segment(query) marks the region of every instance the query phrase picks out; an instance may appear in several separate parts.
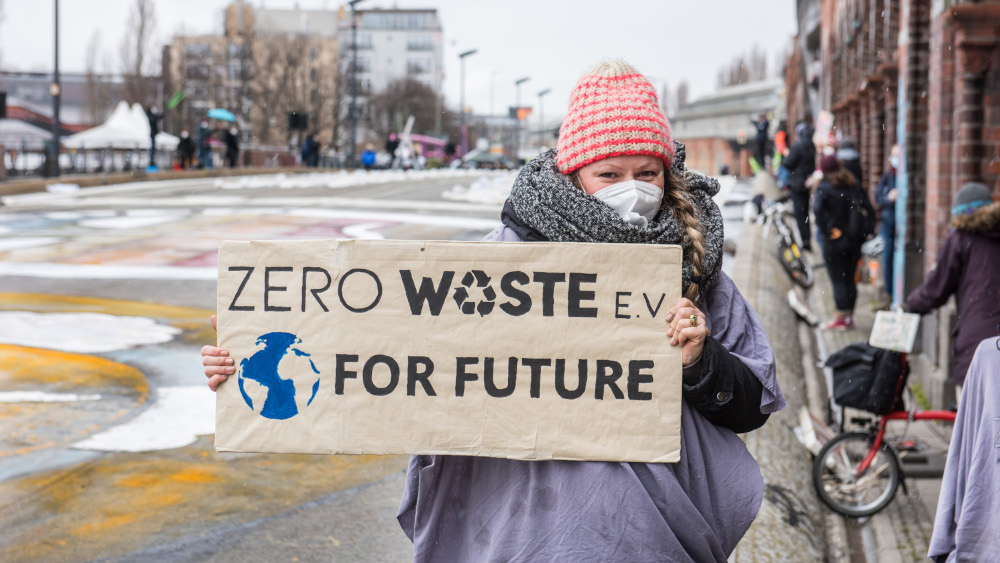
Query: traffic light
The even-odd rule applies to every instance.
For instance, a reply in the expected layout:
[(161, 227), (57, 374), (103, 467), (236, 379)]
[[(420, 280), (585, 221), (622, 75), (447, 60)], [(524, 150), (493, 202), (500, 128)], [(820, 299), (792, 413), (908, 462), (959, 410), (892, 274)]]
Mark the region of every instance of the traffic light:
[(288, 128), (291, 130), (304, 130), (308, 129), (308, 115), (300, 112), (289, 112), (288, 117)]

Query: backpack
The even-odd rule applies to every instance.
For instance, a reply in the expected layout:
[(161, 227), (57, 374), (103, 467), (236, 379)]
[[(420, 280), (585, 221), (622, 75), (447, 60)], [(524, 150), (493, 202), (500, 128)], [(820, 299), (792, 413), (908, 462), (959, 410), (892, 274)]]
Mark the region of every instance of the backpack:
[(850, 345), (831, 355), (824, 364), (833, 369), (833, 393), (835, 402), (841, 405), (867, 411), (877, 415), (885, 414), (894, 408), (902, 408), (902, 401), (897, 391), (902, 389), (909, 372), (900, 353), (870, 346), (867, 342), (860, 342)]
[(851, 194), (851, 212), (848, 219), (847, 230), (848, 234), (861, 242), (867, 241), (874, 237), (876, 228), (877, 218), (875, 211), (866, 193), (860, 187), (856, 187)]

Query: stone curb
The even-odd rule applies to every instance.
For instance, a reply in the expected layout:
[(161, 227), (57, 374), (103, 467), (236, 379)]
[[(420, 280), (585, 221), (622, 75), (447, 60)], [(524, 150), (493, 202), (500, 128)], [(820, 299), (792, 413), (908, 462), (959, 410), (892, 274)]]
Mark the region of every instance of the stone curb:
[(747, 223), (743, 230), (734, 265), (733, 279), (740, 291), (756, 310), (766, 330), (776, 358), (778, 380), (789, 406), (773, 415), (763, 428), (742, 436), (750, 452), (758, 461), (765, 484), (764, 500), (757, 518), (731, 557), (729, 561), (748, 562), (822, 561), (827, 551), (824, 514), (811, 483), (811, 459), (807, 451), (798, 441), (793, 431), (798, 424), (799, 410), (806, 402), (806, 389), (797, 319), (785, 300), (792, 283), (778, 261), (774, 241), (762, 237), (761, 227)]

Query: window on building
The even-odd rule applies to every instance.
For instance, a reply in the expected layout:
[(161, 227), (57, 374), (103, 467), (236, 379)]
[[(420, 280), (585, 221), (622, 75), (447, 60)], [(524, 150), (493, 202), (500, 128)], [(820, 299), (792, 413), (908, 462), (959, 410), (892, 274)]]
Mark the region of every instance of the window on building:
[(407, 49), (411, 51), (425, 51), (433, 49), (433, 41), (432, 36), (420, 34), (410, 34), (407, 39)]
[(407, 61), (407, 74), (423, 74), (431, 72), (431, 59), (428, 57), (410, 57)]

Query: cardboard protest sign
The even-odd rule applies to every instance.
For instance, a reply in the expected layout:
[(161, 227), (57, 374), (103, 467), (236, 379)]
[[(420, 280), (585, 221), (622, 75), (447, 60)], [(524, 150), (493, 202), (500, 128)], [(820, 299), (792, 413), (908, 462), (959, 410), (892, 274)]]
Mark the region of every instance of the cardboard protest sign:
[(650, 245), (325, 240), (225, 242), (220, 246), (218, 294), (219, 345), (232, 353), (238, 372), (218, 389), (216, 447), (219, 451), (379, 454), (459, 454), (510, 458), (674, 462), (680, 457), (681, 349), (669, 346), (665, 314), (680, 296), (681, 247)]

